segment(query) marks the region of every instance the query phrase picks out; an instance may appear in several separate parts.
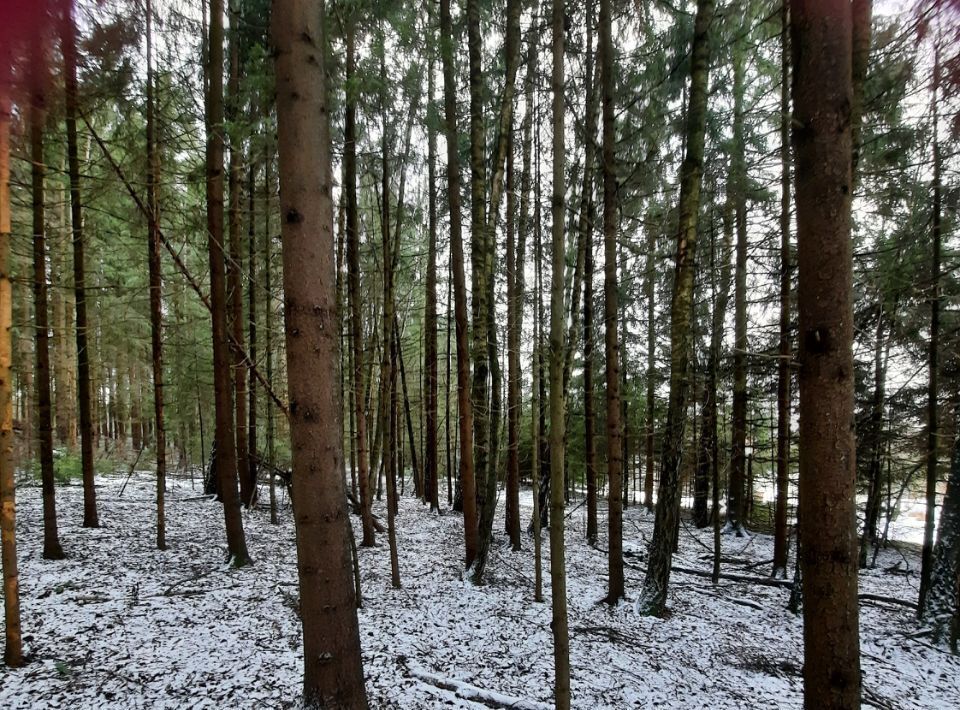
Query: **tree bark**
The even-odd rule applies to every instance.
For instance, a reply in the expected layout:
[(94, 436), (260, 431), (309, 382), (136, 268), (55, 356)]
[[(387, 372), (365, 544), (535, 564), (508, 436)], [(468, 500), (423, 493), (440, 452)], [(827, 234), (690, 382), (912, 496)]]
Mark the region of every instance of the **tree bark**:
[(330, 138), (327, 107), (323, 0), (274, 0), (271, 31), (275, 50), (283, 248), (283, 275), (293, 478), (293, 497), (297, 536), (300, 607), (304, 641), (304, 707), (363, 709), (367, 707), (356, 608), (345, 484), (342, 472), (341, 410), (337, 372), (339, 364), (339, 330), (336, 326), (336, 307)]
[(444, 108), (447, 150), (447, 191), (449, 203), (450, 238), (454, 288), (457, 357), (457, 383), (459, 414), (460, 458), (460, 474), (462, 483), (465, 544), (465, 567), (470, 568), (477, 557), (479, 546), (479, 532), (476, 501), (476, 484), (473, 451), (473, 415), (470, 397), (470, 363), (463, 250), (461, 229), (460, 174), (456, 118), (456, 102), (457, 90), (454, 72), (453, 41), (454, 35), (449, 0), (440, 0), (440, 27), (444, 85)]
[(791, 425), (791, 379), (792, 341), (790, 331), (791, 307), (790, 203), (790, 103), (789, 90), (790, 82), (789, 3), (783, 2), (781, 9), (781, 33), (780, 157), (781, 165), (780, 242), (779, 341), (777, 379), (776, 501), (775, 506), (773, 576), (786, 577), (788, 560), (789, 532), (787, 520), (788, 505)]
[(567, 710), (571, 707), (569, 645), (564, 537), (564, 462), (565, 394), (563, 390), (564, 338), (565, 333), (564, 284), (565, 258), (564, 214), (565, 202), (564, 174), (565, 152), (564, 115), (564, 88), (565, 5), (559, 0), (554, 0), (552, 10), (552, 70), (551, 85), (553, 97), (552, 115), (553, 135), (552, 255), (550, 326), (550, 455), (551, 462), (550, 520), (550, 568), (552, 592), (552, 621), (555, 673), (554, 699), (557, 710)]
[[(427, 128), (428, 138), (428, 257), (425, 283), (424, 352), (424, 370), (426, 375), (425, 410), (426, 437), (424, 455), (424, 495), (432, 512), (439, 512), (438, 467), (438, 357), (437, 334), (437, 177), (436, 173), (437, 141), (434, 119), (435, 103), (435, 86), (436, 34), (432, 36), (434, 47), (430, 54), (428, 76)], [(430, 20), (433, 27), (433, 4), (430, 8)]]
[(35, 344), (35, 376), (37, 407), (37, 428), (42, 487), (43, 511), (43, 558), (48, 559), (64, 559), (64, 554), (58, 536), (56, 512), (50, 379), (49, 337), (45, 231), (45, 206), (44, 183), (45, 171), (43, 135), (46, 116), (44, 91), (39, 79), (34, 79), (35, 86), (31, 87), (30, 120), (33, 238), (33, 277)]
[(148, 262), (150, 293), (151, 344), (154, 406), (157, 476), (156, 490), (157, 524), (156, 544), (159, 550), (166, 550), (165, 531), (165, 502), (166, 446), (164, 415), (163, 362), (162, 357), (162, 292), (160, 250), (161, 246), (158, 227), (159, 213), (157, 196), (159, 164), (155, 140), (154, 94), (152, 52), (152, 0), (146, 0), (145, 12), (146, 16), (147, 68), (146, 86), (147, 100), (147, 204), (150, 215), (148, 229)]
[(230, 348), (233, 361), (233, 372), (237, 471), (240, 485), (240, 498), (244, 507), (250, 507), (255, 502), (256, 488), (250, 474), (247, 434), (248, 417), (247, 412), (247, 378), (246, 359), (244, 355), (244, 334), (241, 238), (241, 174), (243, 158), (243, 144), (237, 124), (240, 118), (239, 62), (240, 24), (239, 9), (229, 0), (228, 12), (231, 22), (229, 44), (230, 48), (227, 117), (230, 128), (228, 133), (230, 151), (228, 180), (229, 196), (229, 245), (230, 255), (227, 262), (228, 324), (231, 330)]
[(622, 497), (621, 482), (622, 464), (620, 382), (620, 372), (618, 322), (617, 240), (617, 194), (615, 142), (614, 49), (612, 41), (610, 0), (600, 0), (600, 50), (602, 93), (603, 223), (604, 241), (604, 308), (608, 493), (609, 540), (608, 545), (608, 586), (607, 603), (613, 605), (625, 596), (622, 545)]
[(934, 523), (937, 495), (937, 483), (939, 423), (938, 418), (939, 380), (940, 303), (941, 295), (941, 211), (942, 195), (941, 178), (942, 164), (938, 131), (938, 100), (940, 76), (940, 48), (938, 42), (935, 47), (931, 102), (933, 118), (932, 125), (933, 143), (932, 226), (931, 232), (932, 250), (932, 284), (929, 297), (930, 311), (930, 337), (928, 345), (927, 445), (926, 456), (926, 511), (922, 552), (918, 612), (922, 617), (929, 588), (933, 561)]
[(746, 352), (748, 347), (746, 288), (747, 252), (746, 164), (745, 159), (744, 118), (745, 68), (744, 63), (744, 35), (746, 28), (741, 24), (735, 28), (737, 35), (732, 49), (733, 77), (733, 146), (731, 158), (731, 178), (729, 184), (732, 189), (736, 235), (736, 262), (734, 284), (735, 335), (734, 340), (734, 374), (732, 412), (732, 435), (729, 486), (725, 530), (739, 537), (743, 535), (746, 512), (746, 485), (747, 391)]
[[(8, 667), (20, 667), (23, 663), (16, 539), (15, 467), (13, 455), (14, 442), (11, 369), (12, 353), (12, 286), (10, 277), (11, 213), (9, 186), (9, 142), (11, 110), (7, 86), (0, 79), (0, 557), (2, 561), (5, 633), (4, 662)], [(6, 52), (4, 47), (0, 52), (5, 58)]]
[(234, 428), (235, 416), (232, 400), (231, 352), (227, 326), (227, 302), (223, 218), (224, 178), (223, 143), (223, 0), (211, 0), (210, 9), (208, 70), (209, 78), (206, 160), (207, 179), (206, 186), (208, 245), (210, 272), (210, 292), (216, 425), (216, 468), (224, 510), (228, 552), (232, 565), (239, 567), (250, 563), (241, 518), (237, 476), (238, 467)]
[(799, 506), (804, 626), (804, 699), (806, 708), (858, 708), (860, 701), (859, 629), (856, 538), (852, 278), (852, 246), (850, 234), (851, 182), (851, 4), (795, 0), (791, 5), (791, 33), (794, 74), (792, 92), (794, 106), (793, 141), (796, 164), (795, 182), (797, 211), (800, 390), (800, 477)]
[(671, 564), (677, 538), (680, 507), (680, 469), (689, 385), (690, 360), (693, 346), (692, 307), (697, 229), (703, 165), (710, 51), (709, 42), (714, 10), (714, 0), (698, 0), (692, 47), (691, 80), (688, 98), (686, 136), (686, 154), (680, 170), (679, 225), (677, 237), (676, 267), (671, 307), (671, 357), (669, 405), (664, 439), (654, 532), (650, 550), (650, 560), (638, 606), (641, 613), (660, 616), (665, 612)]
[(76, 131), (77, 95), (75, 30), (74, 18), (70, 15), (64, 19), (62, 40), (65, 68), (65, 108), (68, 145), (68, 169), (70, 176), (71, 215), (73, 246), (73, 266), (76, 318), (76, 327), (79, 421), (81, 441), (81, 458), (84, 504), (83, 527), (99, 527), (94, 476), (93, 428), (91, 412), (91, 396), (90, 353), (88, 349), (88, 324), (86, 302), (85, 267), (80, 189), (80, 172)]

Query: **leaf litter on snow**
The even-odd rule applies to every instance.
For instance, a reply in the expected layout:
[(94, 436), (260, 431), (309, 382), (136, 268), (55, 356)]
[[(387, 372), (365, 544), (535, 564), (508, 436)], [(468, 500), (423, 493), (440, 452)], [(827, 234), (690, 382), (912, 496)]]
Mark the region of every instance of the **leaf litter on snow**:
[[(301, 679), (301, 649), (294, 536), (289, 508), (283, 508), (280, 526), (271, 526), (265, 506), (243, 514), (253, 565), (237, 570), (226, 564), (222, 509), (193, 488), (189, 478), (167, 478), (167, 552), (154, 549), (154, 482), (147, 472), (136, 473), (120, 498), (123, 475), (97, 478), (102, 529), (82, 529), (82, 490), (76, 485), (56, 489), (61, 536), (68, 560), (43, 561), (40, 489), (31, 485), (18, 490), (18, 533), (23, 634), (29, 662), (22, 670), (0, 669), (0, 708), (297, 708)], [(601, 601), (606, 592), (605, 510), (601, 508), (601, 535), (595, 548), (585, 544), (585, 509), (573, 509), (566, 521), (568, 591), (573, 707), (595, 710), (649, 707), (801, 708), (802, 704), (802, 622), (785, 610), (789, 589), (750, 583), (767, 575), (773, 539), (757, 533), (748, 539), (724, 536), (724, 570), (744, 578), (713, 585), (701, 575), (673, 572), (667, 619), (640, 618), (633, 610), (654, 518), (637, 505), (625, 510), (626, 601), (611, 608)], [(462, 517), (449, 511), (434, 516), (416, 500), (402, 497), (397, 520), (402, 589), (392, 590), (385, 534), (373, 549), (359, 548), (363, 605), (358, 617), (371, 708), (551, 708), (553, 675), (548, 542), (544, 531), (544, 603), (534, 603), (533, 538), (524, 534), (522, 552), (510, 551), (499, 516), (484, 585), (477, 588), (463, 578)], [(960, 707), (960, 659), (916, 637), (912, 609), (875, 600), (860, 605), (864, 706), (882, 708)], [(916, 598), (918, 555), (910, 550), (881, 550), (876, 567), (861, 575), (861, 593), (908, 601)], [(705, 573), (711, 569), (712, 532), (683, 526), (675, 566)], [(529, 490), (521, 501), (525, 524), (533, 507)], [(375, 502), (376, 512), (385, 518), (384, 502)]]

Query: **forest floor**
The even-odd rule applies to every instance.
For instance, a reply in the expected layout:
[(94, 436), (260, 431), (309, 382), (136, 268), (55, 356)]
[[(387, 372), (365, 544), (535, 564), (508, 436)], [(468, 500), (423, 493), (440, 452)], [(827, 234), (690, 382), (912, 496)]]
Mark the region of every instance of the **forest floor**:
[[(167, 552), (154, 550), (153, 481), (146, 472), (135, 476), (120, 496), (124, 476), (98, 477), (101, 529), (83, 529), (81, 487), (57, 488), (61, 538), (69, 558), (55, 563), (41, 559), (40, 489), (32, 485), (19, 489), (18, 532), (24, 641), (30, 662), (20, 670), (0, 669), (0, 708), (296, 708), (301, 672), (294, 537), (290, 509), (283, 508), (280, 527), (271, 526), (266, 506), (243, 514), (254, 566), (238, 570), (226, 566), (222, 510), (187, 479), (171, 479), (167, 500)], [(508, 550), (500, 519), (485, 586), (475, 587), (461, 579), (462, 518), (455, 514), (432, 515), (418, 501), (404, 497), (397, 519), (402, 590), (391, 590), (385, 534), (375, 548), (359, 550), (364, 604), (359, 616), (370, 708), (509, 707), (533, 709), (551, 708), (553, 666), (547, 534), (544, 538), (544, 604), (533, 603), (533, 541), (524, 535), (522, 553)], [(642, 581), (643, 555), (654, 521), (639, 505), (624, 512), (628, 600), (612, 609), (602, 602), (606, 581), (605, 534), (594, 549), (584, 542), (584, 507), (572, 510), (566, 522), (573, 707), (596, 710), (648, 707), (799, 708), (802, 704), (802, 624), (786, 610), (788, 589), (731, 580), (712, 587), (708, 579), (687, 573), (673, 573), (667, 619), (638, 617), (633, 604)], [(865, 708), (960, 708), (960, 659), (915, 637), (914, 611), (901, 605), (865, 599), (861, 607), (861, 642)], [(861, 576), (861, 592), (913, 602), (916, 596), (918, 557), (914, 550), (881, 551), (876, 568)], [(725, 572), (766, 579), (772, 557), (772, 539), (758, 534), (749, 538), (723, 537)], [(712, 533), (683, 526), (675, 566), (709, 571)], [(525, 519), (529, 519), (531, 496), (525, 493)]]

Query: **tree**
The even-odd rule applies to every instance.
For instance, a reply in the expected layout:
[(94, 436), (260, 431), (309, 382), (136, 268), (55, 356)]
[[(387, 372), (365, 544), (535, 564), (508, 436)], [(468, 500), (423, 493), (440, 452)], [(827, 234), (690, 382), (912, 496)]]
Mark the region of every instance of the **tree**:
[(608, 567), (609, 582), (607, 600), (608, 604), (616, 604), (624, 595), (624, 580), (622, 546), (622, 512), (621, 483), (622, 455), (620, 421), (620, 383), (618, 323), (617, 244), (617, 188), (615, 171), (614, 70), (610, 0), (600, 0), (600, 50), (602, 94), (603, 222), (605, 263), (604, 270), (604, 314), (606, 375), (609, 536)]
[(565, 395), (563, 381), (565, 316), (564, 301), (565, 246), (564, 229), (565, 200), (564, 195), (565, 140), (564, 131), (564, 82), (565, 6), (560, 0), (553, 0), (551, 20), (552, 32), (552, 74), (551, 78), (553, 137), (552, 156), (553, 160), (552, 229), (552, 267), (549, 344), (550, 352), (549, 374), (550, 384), (550, 464), (551, 468), (550, 511), (550, 569), (552, 592), (552, 628), (554, 643), (555, 682), (554, 697), (557, 710), (569, 710), (571, 705), (570, 688), (569, 635), (568, 631), (564, 537), (564, 475)]
[(479, 551), (479, 532), (476, 501), (476, 484), (473, 454), (473, 416), (469, 392), (469, 354), (463, 250), (461, 229), (460, 168), (456, 114), (456, 99), (457, 93), (453, 62), (453, 25), (450, 9), (450, 0), (440, 0), (440, 21), (441, 49), (444, 83), (444, 110), (447, 150), (447, 190), (449, 205), (449, 228), (453, 278), (457, 359), (457, 385), (459, 416), (460, 474), (462, 483), (465, 544), (465, 566), (469, 569), (473, 564)]
[(680, 502), (679, 474), (685, 424), (693, 335), (691, 321), (699, 202), (702, 177), (710, 51), (710, 30), (714, 13), (714, 1), (698, 0), (691, 56), (691, 77), (686, 120), (686, 152), (680, 172), (679, 222), (674, 283), (671, 305), (671, 347), (670, 392), (661, 466), (654, 533), (650, 548), (650, 559), (639, 602), (640, 613), (661, 616), (665, 611), (668, 584), (679, 522)]
[[(425, 497), (432, 511), (439, 511), (438, 484), (438, 373), (437, 324), (437, 191), (431, 188), (436, 185), (437, 140), (435, 118), (435, 64), (436, 52), (434, 48), (430, 55), (428, 74), (427, 130), (428, 134), (428, 183), (431, 187), (428, 196), (428, 258), (425, 283), (424, 348), (424, 367), (426, 378), (426, 442), (424, 458)], [(432, 25), (433, 12), (431, 4), (430, 16)]]
[(790, 107), (789, 86), (790, 64), (789, 25), (789, 4), (783, 1), (780, 15), (781, 25), (780, 32), (781, 54), (780, 131), (781, 192), (780, 215), (780, 284), (779, 339), (777, 373), (777, 439), (776, 462), (776, 503), (775, 507), (773, 576), (786, 576), (788, 556), (788, 541), (787, 509), (789, 485), (790, 435), (791, 419), (791, 373), (792, 345), (790, 330), (791, 302), (790, 205)]
[(371, 548), (375, 543), (375, 534), (371, 509), (372, 502), (367, 451), (367, 418), (364, 404), (363, 337), (360, 290), (359, 233), (356, 182), (356, 90), (354, 86), (356, 21), (351, 13), (347, 20), (346, 37), (344, 151), (344, 187), (346, 210), (345, 223), (348, 270), (348, 304), (350, 311), (350, 340), (353, 351), (353, 366), (352, 381), (356, 422), (356, 432), (360, 507), (362, 526), (362, 546)]
[(146, 81), (147, 115), (146, 119), (147, 145), (147, 207), (149, 212), (148, 237), (148, 263), (150, 290), (151, 345), (156, 453), (157, 500), (157, 547), (161, 550), (166, 549), (165, 528), (165, 511), (166, 441), (164, 421), (163, 361), (162, 354), (162, 293), (158, 202), (157, 197), (157, 183), (159, 164), (155, 141), (154, 86), (152, 51), (152, 0), (145, 0), (147, 70)]
[(804, 626), (804, 701), (807, 708), (857, 708), (860, 702), (859, 617), (858, 613), (853, 384), (852, 242), (849, 234), (852, 178), (850, 111), (852, 95), (852, 22), (850, 3), (795, 0), (791, 5), (791, 35), (794, 73), (792, 89), (799, 280), (798, 284), (800, 387), (800, 477), (799, 504)]
[(91, 407), (91, 380), (86, 288), (86, 275), (77, 134), (76, 128), (77, 94), (75, 25), (72, 13), (72, 3), (67, 4), (62, 23), (62, 46), (65, 68), (65, 106), (68, 148), (68, 167), (70, 178), (70, 194), (73, 252), (73, 268), (76, 317), (77, 373), (79, 420), (81, 443), (81, 458), (84, 499), (83, 527), (99, 527), (94, 476), (93, 425)]
[(736, 262), (734, 284), (735, 333), (734, 352), (734, 378), (732, 416), (732, 440), (726, 530), (739, 536), (744, 534), (747, 489), (746, 482), (747, 394), (746, 356), (748, 347), (747, 332), (746, 277), (747, 259), (747, 230), (746, 185), (747, 177), (745, 157), (744, 116), (745, 69), (744, 58), (745, 29), (739, 25), (732, 50), (733, 64), (733, 146), (730, 169), (731, 174), (730, 183), (735, 216), (736, 244)]
[(46, 259), (45, 192), (44, 125), (46, 120), (44, 74), (38, 67), (43, 67), (42, 48), (35, 45), (35, 53), (32, 58), (35, 68), (32, 73), (29, 117), (31, 165), (33, 246), (33, 283), (35, 338), (35, 376), (37, 411), (37, 432), (43, 495), (43, 518), (44, 532), (43, 555), (45, 559), (63, 559), (64, 555), (58, 536), (56, 515), (50, 377), (49, 332)]
[(339, 336), (335, 324), (336, 312), (331, 161), (326, 92), (324, 18), (324, 0), (275, 0), (272, 15), (272, 36), (275, 49), (279, 169), (280, 175), (287, 360), (289, 376), (290, 416), (301, 616), (304, 639), (304, 706), (312, 708), (367, 708), (354, 591), (352, 580), (349, 524), (342, 467), (343, 459), (338, 386)]
[(8, 667), (17, 667), (23, 664), (16, 537), (15, 469), (13, 455), (14, 443), (11, 370), (12, 352), (11, 328), (12, 324), (12, 286), (9, 269), (10, 263), (11, 213), (9, 187), (10, 127), (11, 110), (6, 73), (10, 56), (10, 45), (4, 40), (0, 45), (0, 85), (0, 557), (2, 561), (5, 633), (4, 662)]
[(240, 501), (237, 485), (237, 454), (235, 445), (229, 336), (227, 330), (227, 304), (223, 222), (224, 172), (223, 149), (223, 0), (211, 0), (210, 11), (208, 73), (209, 77), (209, 90), (207, 99), (206, 188), (208, 244), (210, 276), (210, 298), (213, 340), (213, 357), (216, 430), (216, 469), (224, 510), (229, 556), (233, 565), (239, 567), (248, 564), (250, 560), (247, 550), (240, 511)]

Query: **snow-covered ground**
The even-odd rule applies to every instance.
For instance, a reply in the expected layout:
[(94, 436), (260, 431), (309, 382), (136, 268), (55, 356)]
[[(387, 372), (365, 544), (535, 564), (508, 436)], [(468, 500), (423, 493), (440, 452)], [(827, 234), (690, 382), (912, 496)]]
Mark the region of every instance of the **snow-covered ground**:
[[(57, 488), (62, 541), (70, 559), (54, 563), (41, 559), (40, 490), (34, 486), (19, 489), (18, 529), (24, 642), (31, 663), (19, 670), (0, 669), (0, 708), (295, 708), (301, 669), (295, 557), (290, 511), (284, 508), (280, 527), (272, 526), (265, 508), (243, 514), (254, 566), (235, 571), (226, 565), (222, 510), (184, 480), (172, 480), (168, 494), (168, 552), (154, 550), (153, 483), (147, 473), (136, 475), (120, 498), (123, 477), (98, 478), (101, 530), (82, 529), (81, 488), (73, 486)], [(371, 708), (483, 708), (499, 699), (500, 707), (551, 708), (552, 676), (548, 564), (545, 558), (544, 604), (533, 603), (533, 541), (526, 536), (520, 554), (505, 548), (501, 519), (485, 586), (475, 588), (461, 578), (462, 520), (457, 514), (432, 515), (416, 501), (406, 498), (397, 517), (402, 589), (391, 590), (385, 534), (374, 549), (360, 549), (364, 608), (358, 612)], [(573, 707), (597, 710), (645, 707), (801, 708), (802, 626), (785, 608), (788, 590), (725, 580), (715, 589), (706, 578), (675, 572), (670, 590), (670, 614), (663, 620), (636, 616), (630, 600), (612, 609), (600, 601), (605, 594), (606, 542), (602, 534), (596, 550), (583, 542), (584, 510), (581, 506), (568, 517), (567, 548)], [(866, 708), (960, 708), (960, 659), (917, 638), (910, 608), (865, 600), (860, 618)], [(916, 599), (918, 556), (891, 549), (880, 554), (877, 567), (862, 576), (861, 592), (912, 601)], [(724, 537), (725, 571), (765, 578), (772, 558), (772, 539), (758, 535), (749, 539)], [(652, 531), (652, 517), (631, 506), (624, 524), (628, 595), (634, 600), (642, 580), (642, 555)], [(709, 570), (711, 537), (683, 526), (677, 566)]]

